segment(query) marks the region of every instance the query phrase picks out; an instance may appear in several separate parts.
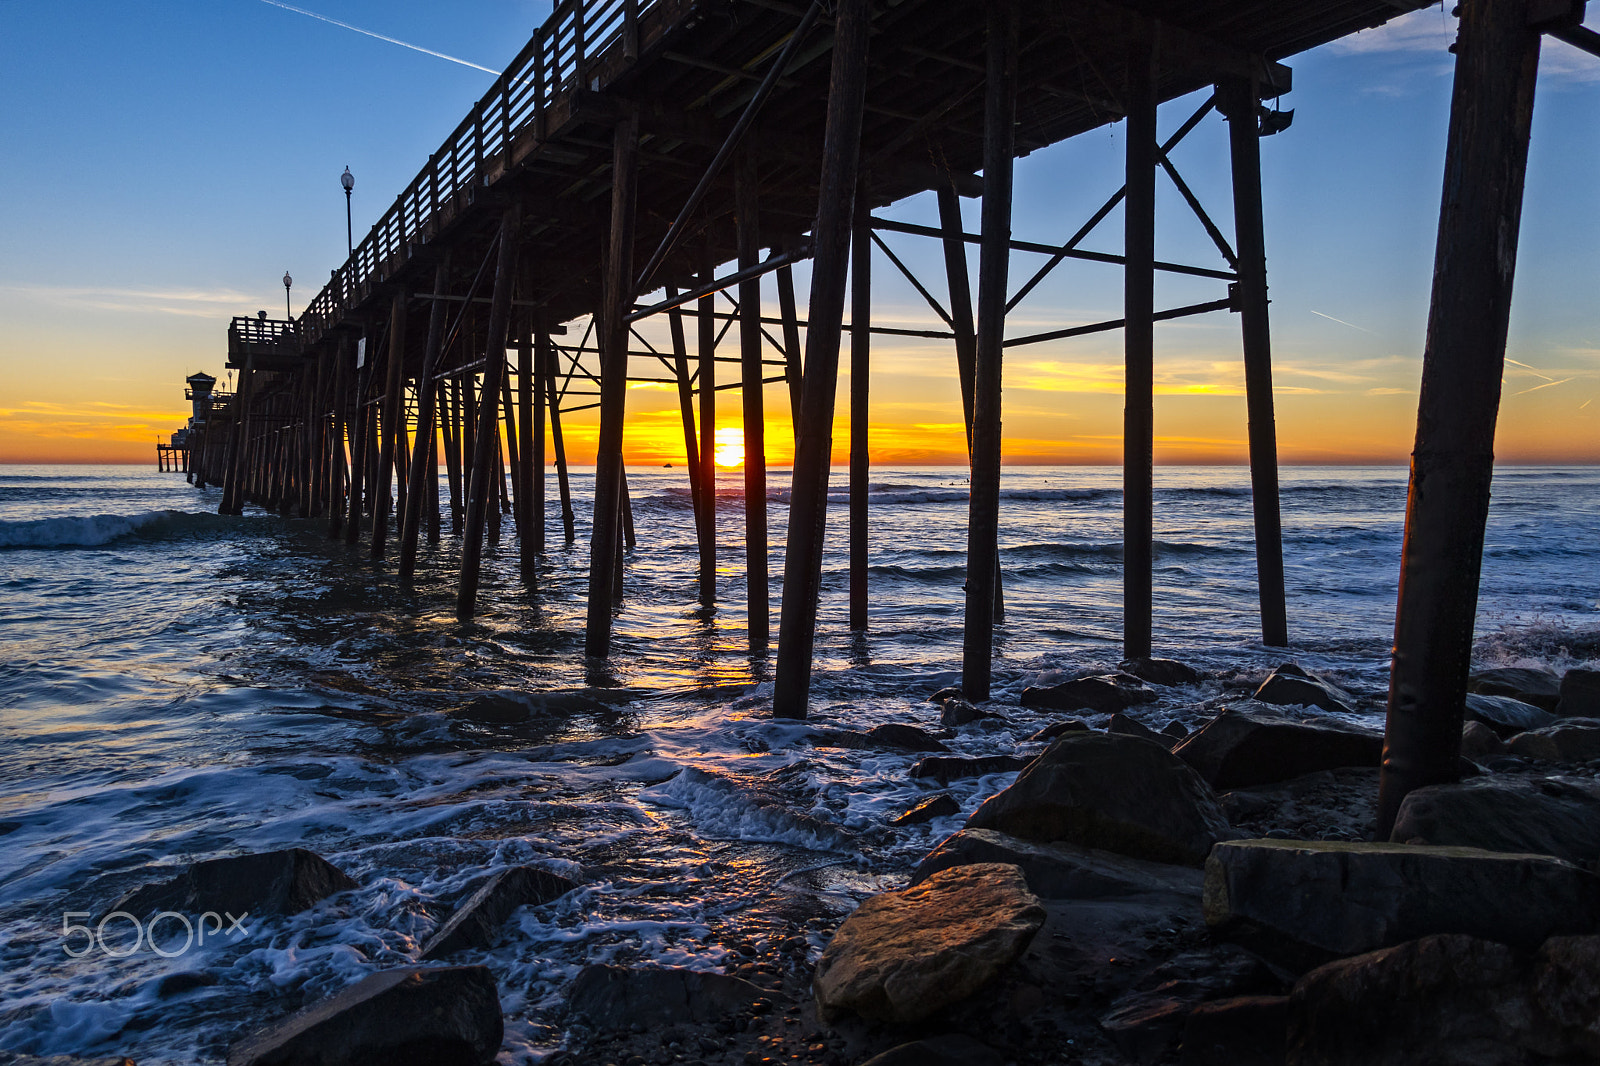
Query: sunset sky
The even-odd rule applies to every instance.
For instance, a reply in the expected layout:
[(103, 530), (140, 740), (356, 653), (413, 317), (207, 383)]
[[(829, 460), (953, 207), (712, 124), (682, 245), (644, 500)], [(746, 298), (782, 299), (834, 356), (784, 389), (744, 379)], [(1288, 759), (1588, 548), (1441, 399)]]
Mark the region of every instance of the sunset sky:
[[(183, 422), (182, 378), (198, 369), (222, 376), (228, 318), (262, 309), (281, 316), (287, 268), (297, 314), (344, 257), (343, 167), (352, 168), (357, 241), (493, 79), (546, 15), (548, 2), (484, 0), (464, 6), (378, 0), (97, 0), (69, 7), (45, 0), (0, 0), (0, 375), (0, 462), (153, 461), (153, 443)], [(1295, 72), (1293, 128), (1262, 142), (1280, 447), (1285, 462), (1404, 463), (1411, 444), (1438, 209), (1454, 23), (1438, 6), (1289, 61)], [(1600, 61), (1548, 40), (1539, 89), (1497, 456), (1512, 462), (1600, 462), (1600, 137)], [(1103, 463), (1120, 460), (1122, 339), (1117, 331), (1006, 352), (1004, 449), (1010, 462)], [(1157, 326), (1157, 459), (1169, 463), (1243, 461), (1245, 429), (1237, 318), (1224, 312)], [(948, 342), (874, 338), (872, 459), (884, 465), (964, 462), (959, 399)], [(1064, 240), (1121, 183), (1122, 127), (1110, 126), (1018, 161), (1014, 233), (1043, 243)], [(1121, 281), (1115, 266), (1063, 265), (1011, 315), (1008, 336), (1120, 317)], [(675, 391), (646, 386), (630, 391), (629, 460), (682, 462)], [(1224, 125), (1213, 116), (1191, 135), (1173, 159), (1218, 220), (1231, 219)], [(1164, 176), (1158, 210), (1159, 257), (1211, 266), (1223, 264)], [(875, 321), (929, 329), (940, 325), (880, 253), (874, 260)], [(926, 239), (885, 237), (943, 299), (940, 251)], [(790, 457), (787, 398), (773, 385), (766, 400), (773, 466)], [(1221, 297), (1222, 283), (1162, 279), (1158, 308)], [(1120, 251), (1120, 211), (1084, 243), (1089, 249)], [(929, 196), (884, 210), (889, 217), (933, 222)], [(1198, 97), (1162, 107), (1163, 136), (1200, 103)], [(578, 415), (568, 437), (580, 462), (593, 429)], [(1012, 261), (1013, 292), (1042, 260), (1018, 253)], [(721, 393), (719, 426), (738, 426), (737, 393)], [(977, 229), (977, 201), (964, 201), (970, 228)], [(847, 440), (842, 392), (836, 442)]]

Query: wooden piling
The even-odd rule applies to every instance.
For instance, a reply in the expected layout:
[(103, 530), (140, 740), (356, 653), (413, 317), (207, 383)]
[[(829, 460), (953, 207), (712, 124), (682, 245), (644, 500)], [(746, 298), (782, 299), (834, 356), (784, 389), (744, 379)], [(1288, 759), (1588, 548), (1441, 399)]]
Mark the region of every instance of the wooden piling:
[(459, 378), (453, 377), (445, 380), (447, 403), (446, 414), (442, 425), (447, 477), (450, 499), (451, 529), (454, 534), (461, 534), (464, 517), (461, 434), (461, 387)]
[(374, 368), (374, 333), (369, 324), (365, 329), (360, 348), (362, 363), (356, 374), (357, 382), (351, 402), (353, 409), (349, 423), (352, 428), (352, 450), (348, 508), (344, 534), (347, 545), (358, 543), (364, 497), (369, 476), (368, 456), (370, 440), (371, 409), (366, 402)]
[(1153, 37), (1136, 35), (1130, 42), (1127, 64), (1127, 91), (1124, 299), (1125, 364), (1123, 585), (1124, 589), (1123, 635), (1124, 655), (1130, 659), (1150, 655), (1152, 642), (1153, 511), (1153, 348), (1157, 76), (1157, 46)]
[(614, 126), (611, 213), (604, 288), (597, 337), (601, 351), (601, 410), (597, 450), (585, 645), (586, 654), (595, 659), (608, 656), (611, 642), (613, 599), (616, 586), (615, 558), (619, 547), (623, 433), (626, 405), (629, 330), (625, 317), (634, 299), (632, 265), (638, 153), (638, 116), (629, 113)]
[(414, 574), (418, 542), (425, 501), (430, 494), (436, 503), (437, 491), (428, 492), (438, 474), (433, 445), (436, 435), (437, 384), (434, 380), (445, 330), (446, 302), (437, 296), (445, 292), (448, 275), (448, 259), (443, 259), (435, 269), (427, 340), (417, 388), (417, 411), (416, 444), (412, 452), (408, 476), (409, 489), (402, 518), (399, 576), (409, 578)]
[[(760, 278), (753, 277), (739, 283), (742, 418), (744, 445), (744, 491), (748, 644), (753, 652), (766, 649), (770, 641), (768, 545), (765, 450)], [(757, 160), (748, 150), (738, 158), (735, 177), (735, 207), (739, 268), (746, 271), (759, 263), (759, 212)]]
[(851, 248), (852, 267), (851, 272), (850, 391), (849, 519), (849, 629), (860, 632), (868, 628), (868, 498), (870, 489), (869, 408), (871, 298), (871, 240), (870, 213), (864, 192), (858, 190)]
[(533, 378), (531, 382), (531, 433), (532, 456), (530, 460), (530, 537), (534, 553), (541, 554), (546, 550), (546, 474), (545, 397), (543, 383), (549, 373), (552, 351), (548, 332), (541, 328), (535, 334)]
[(560, 400), (556, 380), (556, 356), (552, 348), (548, 365), (548, 371), (545, 384), (550, 422), (551, 442), (557, 475), (559, 497), (561, 508), (564, 541), (568, 546), (575, 542), (575, 514), (573, 509), (568, 467), (560, 418)]
[(372, 520), (371, 557), (379, 560), (385, 556), (389, 514), (391, 507), (391, 487), (399, 438), (404, 432), (404, 371), (406, 320), (406, 293), (399, 289), (392, 297), (386, 379), (376, 483), (376, 501)]
[(496, 272), (485, 342), (484, 382), (477, 410), (478, 423), (473, 440), (472, 464), (466, 511), (456, 613), (459, 620), (469, 621), (475, 614), (486, 519), (495, 498), (492, 483), (499, 473), (498, 393), (500, 377), (504, 374), (506, 341), (517, 257), (515, 248), (520, 212), (515, 204), (503, 213), (499, 230)]
[(1228, 120), (1237, 248), (1237, 309), (1240, 314), (1248, 416), (1248, 430), (1258, 587), (1263, 644), (1281, 647), (1288, 644), (1274, 407), (1262, 197), (1257, 82), (1241, 78), (1218, 84), (1217, 92), (1220, 108)]
[(1529, 27), (1526, 0), (1462, 0), (1436, 257), (1406, 513), (1386, 734), (1377, 816), (1377, 840), (1387, 839), (1402, 801), (1414, 788), (1456, 781), (1493, 465), (1493, 444), (1500, 396), (1540, 45), (1539, 31)]
[[(699, 577), (702, 599), (706, 599), (704, 586), (708, 579), (714, 581), (714, 550), (710, 566), (707, 561), (707, 542), (703, 511), (708, 504), (702, 473), (700, 446), (695, 423), (694, 388), (689, 367), (686, 337), (681, 306), (668, 310), (669, 331), (673, 349), (673, 367), (678, 389), (680, 411), (694, 520), (700, 558)], [(668, 289), (669, 297), (676, 297), (676, 290)]]
[(517, 423), (519, 436), (516, 492), (520, 571), (525, 582), (531, 583), (535, 579), (537, 554), (542, 548), (542, 510), (536, 522), (532, 506), (534, 453), (533, 398), (533, 340), (530, 329), (525, 322), (518, 338), (517, 393), (519, 416)]
[[(700, 439), (699, 443), (700, 477), (706, 506), (699, 517), (698, 539), (700, 551), (699, 591), (701, 604), (709, 606), (716, 602), (717, 518), (718, 501), (715, 458), (716, 404), (716, 358), (717, 336), (714, 295), (707, 295), (698, 302), (697, 333), (699, 364), (698, 382), (700, 397)], [(714, 257), (708, 241), (702, 255), (701, 283), (709, 284), (715, 273)]]
[(802, 391), (802, 353), (792, 266), (784, 265), (776, 270), (776, 278), (784, 343), (785, 384), (788, 390), (791, 410), (792, 429), (797, 439)]
[(850, 242), (857, 186), (863, 109), (867, 77), (869, 0), (838, 0), (816, 225), (799, 431), (793, 472), (773, 709), (774, 717), (804, 718), (807, 713), (824, 542), (834, 406)]
[(963, 692), (969, 700), (987, 700), (990, 695), (993, 650), (995, 579), (998, 567), (998, 522), (1001, 463), (1001, 379), (1010, 246), (1015, 112), (1019, 32), (1016, 0), (992, 0), (986, 7), (987, 21), (983, 191), (974, 379), (966, 608), (963, 642)]

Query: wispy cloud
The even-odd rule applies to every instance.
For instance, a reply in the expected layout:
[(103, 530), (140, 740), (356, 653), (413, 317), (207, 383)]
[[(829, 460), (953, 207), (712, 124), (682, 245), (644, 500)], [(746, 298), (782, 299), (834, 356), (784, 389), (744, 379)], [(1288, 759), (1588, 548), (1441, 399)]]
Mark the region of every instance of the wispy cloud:
[(226, 313), (223, 308), (246, 309), (258, 303), (252, 295), (234, 290), (200, 290), (24, 285), (0, 285), (0, 294), (13, 294), (32, 300), (86, 309), (126, 313), (161, 314), (215, 319)]
[(457, 57), (366, 29), (314, 12), (285, 3), (280, 0), (260, 0), (262, 2), (281, 9), (296, 13), (376, 39), (418, 52), (498, 76), (501, 72)]
[(1446, 53), (1456, 34), (1456, 19), (1443, 10), (1442, 4), (1405, 14), (1381, 26), (1344, 37), (1329, 45), (1330, 50), (1343, 54), (1404, 53), (1411, 52)]

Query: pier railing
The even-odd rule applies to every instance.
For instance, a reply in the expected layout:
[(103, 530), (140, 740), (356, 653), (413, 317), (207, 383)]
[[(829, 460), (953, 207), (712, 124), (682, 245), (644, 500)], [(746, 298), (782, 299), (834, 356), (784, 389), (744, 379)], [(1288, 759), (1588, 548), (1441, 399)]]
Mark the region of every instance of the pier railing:
[(576, 88), (596, 88), (585, 83), (585, 76), (601, 54), (619, 43), (626, 59), (637, 56), (640, 16), (661, 0), (563, 0), (418, 174), (382, 216), (346, 262), (300, 316), (301, 335), (313, 341), (343, 320), (348, 309), (365, 297), (374, 281), (382, 281), (409, 258), (413, 247), (437, 236), (443, 208), (469, 189), (483, 186), (510, 169), (517, 137), (530, 132), (535, 141), (546, 139), (546, 114), (560, 96)]

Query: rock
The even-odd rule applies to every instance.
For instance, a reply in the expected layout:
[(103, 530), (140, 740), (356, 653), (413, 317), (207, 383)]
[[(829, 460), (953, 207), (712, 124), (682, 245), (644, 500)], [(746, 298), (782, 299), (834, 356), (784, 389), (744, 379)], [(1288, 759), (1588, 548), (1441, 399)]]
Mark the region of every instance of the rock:
[(221, 979), (215, 974), (209, 972), (183, 971), (167, 975), (159, 980), (156, 990), (157, 998), (166, 999), (192, 991), (198, 988), (216, 986)]
[(1027, 889), (1021, 869), (1003, 864), (981, 864), (940, 871), (913, 887), (868, 898), (839, 928), (818, 962), (814, 984), (819, 1011), (826, 1019), (850, 1010), (870, 1020), (900, 1023), (918, 1022), (964, 999), (988, 983), (1021, 954), (1044, 921), (1046, 911)]
[(730, 975), (663, 967), (633, 968), (604, 964), (590, 964), (581, 970), (567, 997), (566, 1012), (597, 1030), (624, 1029), (633, 1024), (664, 1025), (685, 1022), (707, 1023), (766, 998), (770, 994), (755, 984)]
[(1556, 721), (1556, 716), (1536, 706), (1511, 697), (1470, 693), (1466, 696), (1464, 711), (1466, 720), (1479, 722), (1487, 726), (1503, 737), (1549, 725)]
[(1117, 665), (1120, 671), (1149, 683), (1167, 687), (1199, 683), (1202, 679), (1202, 674), (1185, 664), (1171, 659), (1145, 657), (1126, 660)]
[(1278, 705), (1316, 706), (1334, 712), (1353, 712), (1357, 702), (1351, 695), (1329, 682), (1305, 671), (1292, 662), (1281, 665), (1266, 678), (1253, 695), (1257, 701)]
[(942, 756), (934, 755), (922, 758), (911, 768), (911, 776), (915, 778), (934, 778), (944, 785), (954, 779), (1017, 771), (1029, 764), (1027, 759), (1001, 755), (977, 757)]
[(1159, 731), (1165, 736), (1173, 738), (1176, 742), (1181, 742), (1189, 737), (1191, 731), (1175, 720), (1168, 723)]
[(1555, 712), (1558, 716), (1569, 717), (1600, 718), (1600, 670), (1574, 668), (1568, 670), (1561, 680), (1558, 703)]
[(960, 698), (964, 697), (963, 689), (957, 684), (940, 688), (926, 698), (929, 703), (940, 704), (945, 700), (953, 697)]
[(995, 830), (1034, 841), (1062, 841), (1155, 861), (1197, 866), (1203, 863), (1213, 844), (1229, 834), (1229, 828), (1213, 793), (1190, 767), (1158, 743), (1120, 734), (1074, 733), (1058, 739), (1023, 770), (1011, 786), (986, 800), (967, 821), (967, 828)]
[(1171, 736), (1155, 731), (1139, 721), (1121, 713), (1113, 714), (1107, 726), (1107, 732), (1140, 737), (1149, 740), (1170, 749), (1176, 743)]
[(1075, 679), (1045, 688), (1027, 687), (1022, 692), (1020, 702), (1025, 707), (1067, 711), (1090, 710), (1100, 713), (1114, 713), (1138, 704), (1152, 702), (1159, 697), (1136, 678), (1122, 675), (1106, 675)]
[(576, 882), (538, 868), (522, 866), (504, 869), (493, 874), (464, 902), (456, 908), (449, 918), (425, 943), (418, 954), (420, 960), (434, 959), (468, 947), (486, 948), (492, 944), (500, 926), (519, 906), (544, 904), (576, 888)]
[(120, 1056), (98, 1057), (91, 1059), (62, 1055), (42, 1057), (0, 1050), (0, 1066), (136, 1066), (134, 1060)]
[(1225, 710), (1173, 750), (1176, 756), (1195, 768), (1215, 788), (1228, 790), (1282, 781), (1323, 770), (1356, 766), (1379, 766), (1384, 738), (1380, 733), (1328, 722), (1301, 722), (1271, 715)]
[(1176, 1042), (1190, 1013), (1203, 1001), (1276, 987), (1276, 981), (1262, 960), (1236, 947), (1225, 945), (1214, 951), (1194, 951), (1181, 954), (1156, 967), (1116, 1001), (1100, 1019), (1100, 1025), (1125, 1056), (1141, 1063), (1154, 1063)]
[(1403, 799), (1390, 840), (1404, 843), (1466, 846), (1501, 852), (1552, 855), (1581, 866), (1600, 860), (1600, 784), (1590, 779), (1486, 776), (1454, 784), (1417, 788)]
[(1190, 1011), (1184, 1024), (1179, 1066), (1282, 1066), (1285, 1062), (1289, 997), (1285, 996), (1249, 995), (1222, 999), (1200, 1004)]
[(918, 727), (896, 723), (888, 723), (875, 726), (865, 734), (879, 745), (915, 752), (947, 752), (948, 747)]
[(1509, 696), (1551, 712), (1555, 710), (1560, 698), (1560, 678), (1552, 671), (1540, 668), (1494, 668), (1475, 671), (1470, 674), (1468, 688), (1470, 692), (1488, 695)]
[(1030, 741), (1044, 741), (1075, 732), (1089, 732), (1089, 725), (1077, 719), (1067, 719), (1050, 724), (1042, 728), (1026, 738)]
[(867, 1060), (861, 1066), (1001, 1066), (1005, 1060), (999, 1053), (971, 1037), (960, 1034), (944, 1034), (899, 1045)]
[(910, 884), (918, 884), (940, 870), (983, 863), (1003, 863), (1021, 868), (1030, 891), (1042, 899), (1088, 899), (1114, 897), (1146, 892), (1168, 892), (1200, 898), (1203, 875), (1193, 868), (1145, 861), (1069, 844), (1052, 844), (1023, 840), (990, 830), (967, 828), (944, 840), (913, 871)]
[(1463, 727), (1461, 753), (1464, 758), (1479, 760), (1501, 755), (1505, 752), (1505, 745), (1496, 732), (1481, 721), (1467, 721)]
[(227, 1066), (267, 1066), (312, 1063), (322, 1066), (364, 1066), (369, 1063), (415, 1064), (434, 1063), (443, 1066), (479, 1066), (492, 1062), (501, 1047), (503, 1022), (494, 978), (485, 966), (411, 967), (377, 972), (334, 995), (230, 1046), (227, 1056)]
[(941, 725), (947, 728), (954, 728), (984, 719), (1000, 719), (1002, 716), (981, 710), (960, 697), (950, 697), (941, 703)]
[(1250, 840), (1218, 844), (1206, 865), (1203, 913), (1216, 932), (1245, 943), (1290, 967), (1305, 968), (1338, 956), (1358, 954), (1439, 932), (1491, 937), (1515, 946), (1533, 947), (1549, 936), (1600, 930), (1600, 877), (1550, 856), (1493, 852), (1473, 848), (1328, 841)]
[(1507, 741), (1507, 750), (1513, 755), (1552, 762), (1577, 763), (1600, 759), (1600, 719), (1582, 718), (1564, 718), (1547, 727), (1518, 734)]
[(299, 847), (277, 851), (210, 860), (192, 864), (172, 880), (145, 885), (120, 898), (107, 912), (122, 911), (141, 917), (156, 911), (172, 911), (193, 915), (210, 912), (242, 918), (246, 914), (296, 914), (330, 895), (357, 887), (356, 882), (315, 854)]
[(902, 814), (890, 821), (890, 826), (901, 827), (926, 823), (936, 818), (957, 815), (960, 811), (959, 803), (947, 793), (940, 793), (921, 801)]

